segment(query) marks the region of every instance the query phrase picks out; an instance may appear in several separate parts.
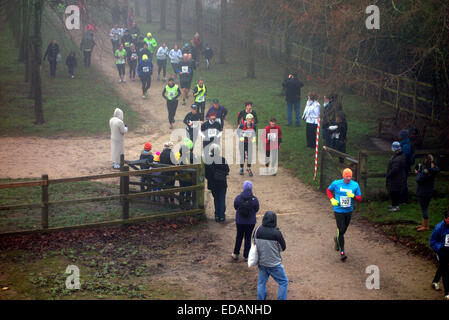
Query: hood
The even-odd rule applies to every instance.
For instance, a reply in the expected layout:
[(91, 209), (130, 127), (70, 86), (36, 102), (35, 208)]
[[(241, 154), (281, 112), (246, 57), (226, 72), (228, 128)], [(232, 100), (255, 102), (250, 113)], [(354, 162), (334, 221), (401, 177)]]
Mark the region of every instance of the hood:
[(123, 111), (121, 109), (117, 108), (116, 108), (114, 112), (114, 117), (116, 117), (123, 121)]
[(277, 218), (275, 213), (271, 211), (267, 211), (264, 216), (263, 219), (262, 224), (264, 227), (275, 228), (277, 224)]
[(241, 194), (242, 198), (246, 199), (254, 197), (253, 196), (253, 194), (251, 189), (248, 189), (244, 190)]

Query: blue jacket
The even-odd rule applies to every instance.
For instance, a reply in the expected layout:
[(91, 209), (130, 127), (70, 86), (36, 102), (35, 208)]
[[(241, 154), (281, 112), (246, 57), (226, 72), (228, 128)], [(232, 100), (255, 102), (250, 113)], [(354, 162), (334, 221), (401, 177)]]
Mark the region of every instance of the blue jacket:
[[(434, 252), (438, 254), (439, 255), (449, 255), (449, 226), (445, 224), (447, 223), (443, 220), (436, 226), (432, 233), (430, 240), (430, 245)], [(447, 243), (447, 246), (445, 246), (445, 243)]]
[(411, 145), (410, 140), (408, 137), (400, 141), (401, 148), (403, 152), (407, 158), (408, 159), (410, 158), (411, 154)]
[[(137, 69), (138, 76), (141, 78), (146, 78), (151, 77), (153, 70), (153, 65), (151, 61), (151, 60), (148, 59), (146, 62), (142, 60), (139, 63)], [(143, 71), (145, 67), (149, 67), (148, 72), (145, 72)]]
[[(259, 202), (257, 198), (253, 194), (251, 190), (245, 190), (239, 195), (235, 198), (234, 203), (234, 207), (236, 211), (236, 224), (256, 224), (256, 214), (259, 210)], [(249, 199), (252, 198), (251, 205), (252, 209), (250, 214), (249, 217), (243, 217), (239, 212), (239, 208), (242, 203), (245, 200)]]

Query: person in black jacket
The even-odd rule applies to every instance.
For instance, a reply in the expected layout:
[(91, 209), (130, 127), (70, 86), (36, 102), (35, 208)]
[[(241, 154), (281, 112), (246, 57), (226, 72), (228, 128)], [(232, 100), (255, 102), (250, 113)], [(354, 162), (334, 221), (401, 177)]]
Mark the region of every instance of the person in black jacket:
[(44, 61), (48, 56), (48, 61), (50, 65), (50, 74), (51, 78), (55, 78), (56, 74), (57, 61), (60, 50), (56, 40), (54, 39), (53, 39), (48, 46), (43, 58)]
[(243, 192), (236, 197), (234, 201), (234, 207), (236, 211), (236, 216), (235, 216), (237, 231), (234, 249), (232, 256), (233, 260), (238, 260), (243, 237), (245, 239), (243, 255), (245, 261), (247, 261), (251, 245), (251, 237), (256, 221), (256, 215), (259, 210), (259, 202), (253, 193), (253, 184), (249, 181), (245, 181), (243, 184)]
[(246, 117), (248, 114), (252, 114), (254, 117), (254, 123), (257, 124), (258, 122), (257, 114), (256, 113), (253, 109), (253, 102), (249, 101), (244, 103), (245, 109), (244, 109), (238, 113), (237, 118), (237, 125), (239, 125), (245, 122), (246, 121)]
[(194, 130), (199, 130), (201, 123), (201, 116), (199, 112), (198, 111), (198, 107), (196, 104), (192, 104), (191, 107), (191, 112), (188, 113), (185, 117), (183, 121), (186, 126), (187, 136), (188, 134), (189, 139), (195, 143), (196, 137), (194, 134)]
[(201, 129), (200, 134), (203, 140), (203, 147), (205, 154), (209, 154), (208, 149), (211, 143), (214, 143), (220, 145), (220, 141), (222, 134), (223, 126), (220, 122), (216, 120), (216, 115), (214, 112), (209, 115), (209, 120), (205, 122), (201, 125)]
[(283, 266), (280, 252), (286, 250), (286, 244), (281, 232), (277, 227), (277, 218), (275, 213), (271, 211), (267, 211), (264, 216), (262, 221), (262, 225), (256, 229), (255, 235), (255, 239), (258, 255), (258, 266), (259, 270), (257, 290), (257, 300), (265, 300), (267, 294), (266, 283), (270, 275), (278, 284), (278, 300), (287, 300), (288, 279)]
[[(325, 132), (327, 131), (327, 134), (330, 139), (330, 147), (336, 150), (341, 152), (346, 153), (346, 148), (347, 126), (346, 117), (342, 110), (337, 113), (335, 122), (331, 124)], [(344, 159), (339, 157), (340, 162), (344, 164)]]
[(221, 154), (220, 146), (216, 144), (212, 144), (209, 149), (208, 155), (212, 161), (205, 161), (205, 176), (207, 180), (207, 187), (212, 193), (214, 200), (214, 213), (216, 222), (224, 222), (226, 219), (225, 213), (226, 211), (226, 202), (227, 180), (227, 176), (230, 170), (225, 158), (222, 157)]
[(285, 91), (285, 95), (287, 104), (287, 116), (288, 122), (287, 126), (292, 126), (292, 114), (293, 108), (295, 111), (295, 122), (297, 127), (301, 126), (300, 125), (300, 107), (301, 93), (301, 89), (304, 85), (297, 77), (296, 73), (288, 74), (288, 78), (284, 81), (282, 85)]
[(91, 57), (93, 50), (93, 49), (96, 44), (94, 40), (94, 37), (92, 32), (85, 32), (82, 39), (80, 46), (80, 50), (83, 52), (84, 58), (84, 66), (86, 67), (90, 67), (91, 63)]
[[(173, 166), (176, 165), (172, 160), (171, 156), (172, 150), (174, 145), (173, 142), (168, 142), (164, 144), (164, 148), (160, 155), (160, 163)], [(164, 179), (164, 181), (168, 181), (164, 185), (168, 188), (173, 188), (175, 183), (174, 179), (175, 173), (173, 172), (162, 172), (162, 176), (172, 177), (174, 178), (170, 180)], [(170, 203), (173, 207), (175, 201), (174, 197), (170, 197)], [(165, 203), (168, 203), (168, 197), (164, 197), (165, 201)]]
[(416, 194), (419, 200), (423, 218), (422, 219), (422, 224), (416, 227), (417, 231), (426, 231), (430, 230), (429, 223), (428, 208), (433, 195), (434, 189), (434, 182), (436, 176), (440, 170), (435, 164), (433, 155), (430, 154), (426, 156), (423, 164), (418, 164), (415, 168), (417, 188)]
[(396, 141), (392, 145), (392, 150), (394, 154), (390, 160), (386, 176), (386, 187), (389, 192), (391, 197), (392, 205), (389, 211), (396, 212), (400, 210), (399, 206), (401, 193), (407, 180), (406, 177), (406, 172), (405, 168), (407, 164), (406, 162), (406, 158), (401, 149), (400, 143)]
[(67, 56), (66, 60), (66, 64), (68, 68), (68, 71), (69, 75), (72, 79), (75, 78), (74, 74), (74, 70), (77, 65), (77, 61), (76, 59), (75, 52), (73, 51)]
[[(145, 160), (146, 162), (145, 164), (141, 164), (140, 167), (141, 170), (145, 170), (150, 169), (151, 165), (154, 161), (154, 157), (151, 151), (152, 149), (152, 145), (148, 142), (146, 142), (144, 146), (144, 150), (141, 152), (139, 160)], [(150, 175), (142, 175), (141, 178), (141, 192), (148, 191), (149, 187), (147, 185), (145, 189), (145, 184), (151, 184), (151, 182)]]

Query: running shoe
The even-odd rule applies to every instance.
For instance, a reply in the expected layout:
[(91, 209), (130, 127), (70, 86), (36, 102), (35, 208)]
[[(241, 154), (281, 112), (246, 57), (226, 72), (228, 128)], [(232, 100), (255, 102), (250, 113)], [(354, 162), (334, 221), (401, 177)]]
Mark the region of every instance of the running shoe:
[(440, 287), (438, 283), (434, 282), (432, 284), (432, 288), (437, 291), (441, 290), (440, 289)]
[(238, 260), (238, 255), (233, 253), (232, 255), (231, 255), (233, 260), (236, 261)]
[(345, 262), (347, 258), (347, 257), (343, 251), (342, 251), (340, 255), (340, 258), (342, 262)]

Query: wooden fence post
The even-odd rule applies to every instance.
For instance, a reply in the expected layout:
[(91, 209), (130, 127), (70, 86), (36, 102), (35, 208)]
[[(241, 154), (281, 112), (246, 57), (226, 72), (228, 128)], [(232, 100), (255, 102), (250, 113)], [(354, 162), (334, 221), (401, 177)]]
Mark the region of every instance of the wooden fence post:
[[(205, 183), (205, 167), (203, 161), (201, 162), (201, 166), (198, 170), (196, 176), (196, 180), (195, 184), (198, 185), (202, 183)], [(196, 199), (197, 205), (199, 209), (203, 209), (205, 208), (204, 203), (204, 194), (205, 192), (203, 187), (202, 189), (195, 191), (196, 193)]]
[[(125, 197), (123, 197), (122, 204), (122, 219), (126, 220), (129, 219), (129, 199)], [(123, 195), (128, 196), (129, 194), (129, 183), (130, 177), (128, 176), (123, 176)], [(127, 166), (123, 168), (123, 172), (129, 172), (129, 167)]]
[(361, 151), (359, 151), (359, 158), (358, 171), (359, 180), (362, 191), (366, 198), (367, 193), (367, 189), (368, 169), (368, 156), (365, 152)]
[(43, 230), (47, 230), (49, 226), (48, 219), (49, 212), (49, 208), (48, 201), (49, 203), (48, 186), (48, 181), (49, 179), (47, 174), (43, 174), (45, 175), (42, 175), (42, 180), (46, 182), (42, 185), (42, 206), (43, 204), (41, 211), (41, 225)]

